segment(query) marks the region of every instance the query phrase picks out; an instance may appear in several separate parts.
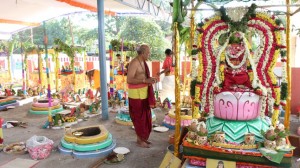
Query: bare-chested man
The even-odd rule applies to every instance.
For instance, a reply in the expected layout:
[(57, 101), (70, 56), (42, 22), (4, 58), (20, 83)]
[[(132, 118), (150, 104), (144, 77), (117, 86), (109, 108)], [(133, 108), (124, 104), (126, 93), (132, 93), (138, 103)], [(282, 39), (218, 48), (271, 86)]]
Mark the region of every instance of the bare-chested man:
[(150, 77), (149, 69), (145, 61), (150, 58), (150, 47), (147, 45), (141, 45), (137, 51), (138, 55), (129, 63), (127, 78), (128, 88), (129, 106), (129, 110), (130, 116), (134, 125), (137, 138), (137, 145), (140, 147), (149, 148), (151, 143), (148, 141), (152, 128), (152, 119), (150, 106), (149, 99), (153, 97), (152, 93), (148, 91), (152, 85), (152, 84), (156, 82), (156, 78)]

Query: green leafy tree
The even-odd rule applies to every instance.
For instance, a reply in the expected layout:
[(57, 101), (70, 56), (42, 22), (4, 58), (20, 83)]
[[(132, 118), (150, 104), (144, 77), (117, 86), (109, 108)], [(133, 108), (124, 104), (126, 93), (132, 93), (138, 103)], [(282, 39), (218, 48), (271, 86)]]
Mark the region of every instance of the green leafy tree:
[(166, 37), (167, 36), (171, 36), (172, 34), (171, 23), (165, 21), (159, 20), (154, 21), (160, 26), (162, 30)]
[(97, 48), (98, 46), (96, 45), (98, 41), (97, 42), (98, 36), (97, 28), (91, 29), (86, 29), (82, 28), (78, 30), (80, 31), (75, 33), (77, 34), (78, 37), (77, 42), (77, 43), (81, 45), (82, 46), (86, 46), (86, 50), (89, 51), (93, 51), (97, 50)]
[[(46, 22), (46, 28), (48, 39), (48, 45), (51, 46), (53, 45), (55, 37), (60, 39), (64, 42), (71, 42), (71, 36), (69, 30), (68, 24), (68, 20), (65, 18), (61, 18), (63, 19), (57, 19), (51, 20)], [(31, 42), (31, 40), (32, 40), (34, 45), (43, 46), (44, 44), (44, 38), (43, 25), (42, 25), (32, 29), (32, 35), (30, 29), (25, 30), (17, 33), (13, 35), (13, 39), (14, 39), (19, 42)], [(16, 53), (20, 53), (20, 49), (19, 48), (16, 52)], [(31, 39), (31, 35), (32, 37), (33, 39)]]
[(151, 60), (163, 60), (164, 58), (164, 51), (167, 45), (167, 40), (166, 42), (164, 34), (162, 31), (160, 26), (153, 21), (151, 20), (146, 20), (142, 18), (136, 17), (130, 17), (122, 27), (120, 32), (119, 34), (119, 38), (124, 40), (127, 41), (134, 41), (138, 43), (145, 43), (150, 45), (151, 49)]
[(107, 41), (108, 40), (115, 39), (117, 38), (117, 36), (121, 30), (121, 28), (128, 18), (129, 17), (115, 16), (105, 16), (105, 29), (106, 37), (108, 37)]
[(10, 80), (12, 80), (11, 71), (11, 67), (10, 69), (11, 65), (10, 58), (13, 54), (13, 52), (17, 42), (15, 42), (17, 41), (13, 39), (9, 41), (0, 41), (0, 50), (2, 50), (8, 53), (7, 59), (8, 61), (8, 71)]

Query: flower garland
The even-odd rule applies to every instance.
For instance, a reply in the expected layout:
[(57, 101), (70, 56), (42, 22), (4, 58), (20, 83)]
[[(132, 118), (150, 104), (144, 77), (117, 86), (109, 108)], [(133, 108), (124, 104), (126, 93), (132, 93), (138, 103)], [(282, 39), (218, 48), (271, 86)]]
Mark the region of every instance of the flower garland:
[(253, 20), (248, 23), (250, 23), (249, 26), (254, 28), (254, 30), (263, 32), (261, 33), (264, 35), (259, 37), (263, 38), (263, 37), (265, 38), (265, 42), (263, 47), (263, 51), (261, 55), (258, 55), (259, 60), (257, 66), (258, 74), (263, 85), (266, 85), (267, 82), (270, 82), (266, 79), (268, 78), (266, 73), (263, 72), (265, 72), (267, 68), (267, 64), (270, 60), (270, 55), (273, 55), (274, 49), (274, 45), (273, 34), (271, 30), (270, 25), (260, 20), (258, 19), (260, 18), (254, 18)]
[[(261, 116), (263, 117), (267, 108), (269, 112), (273, 112), (272, 123), (277, 121), (279, 110), (278, 106), (279, 102), (283, 104), (286, 97), (283, 93), (286, 81), (285, 62), (286, 60), (284, 54), (284, 41), (282, 35), (282, 28), (277, 26), (274, 18), (265, 13), (255, 13), (255, 6), (251, 6), (240, 22), (234, 22), (227, 16), (225, 12), (221, 10), (221, 16), (217, 14), (210, 18), (205, 20), (205, 23), (199, 23), (197, 30), (200, 32), (198, 38), (199, 50), (198, 57), (199, 62), (197, 82), (196, 86), (195, 103), (202, 106), (202, 111), (213, 113), (213, 93), (217, 87), (221, 87), (224, 80), (225, 61), (234, 69), (240, 69), (243, 65), (247, 64), (247, 70), (252, 86), (257, 94), (261, 95)], [(239, 32), (242, 37), (242, 44), (246, 47), (235, 54), (231, 54), (225, 47), (230, 43), (228, 38), (219, 48), (215, 42), (224, 34), (228, 33), (230, 31), (229, 35), (235, 32)], [(260, 36), (260, 43), (257, 50), (252, 55), (248, 46), (249, 44), (244, 33), (248, 30), (253, 31)], [(277, 86), (277, 81), (273, 71), (277, 59), (280, 54), (281, 56), (283, 71), (283, 77), (281, 89)], [(243, 55), (242, 61), (237, 65), (235, 65), (230, 62), (230, 58), (236, 58)], [(238, 23), (242, 24), (240, 28), (239, 27)], [(279, 53), (278, 49), (282, 49)]]
[[(217, 56), (217, 60), (216, 69), (220, 70), (218, 71), (216, 71), (216, 84), (213, 86), (216, 87), (218, 86), (223, 82), (224, 78), (224, 77), (222, 78), (220, 74), (218, 73), (220, 73), (224, 76), (225, 60), (224, 62), (225, 58), (226, 60), (225, 56), (226, 57), (224, 52), (223, 52), (227, 46), (229, 42), (229, 39), (227, 39), (225, 43), (219, 50), (219, 52)], [(222, 33), (220, 30), (220, 34)], [(224, 65), (220, 65), (221, 63)], [(223, 67), (221, 68), (220, 66), (221, 66)], [(221, 77), (222, 81), (220, 79)], [(223, 61), (224, 61), (223, 63), (222, 61)]]
[[(281, 65), (282, 73), (281, 77), (282, 77), (281, 81), (280, 98), (280, 103), (282, 106), (286, 106), (286, 99), (288, 94), (287, 89), (287, 73), (286, 68), (287, 70), (286, 59), (286, 49), (284, 48), (280, 50), (281, 61)], [(284, 35), (284, 31), (281, 31), (281, 45), (286, 46), (286, 40)]]
[[(259, 60), (257, 66), (258, 74), (260, 81), (262, 81), (265, 86), (271, 87), (271, 90), (268, 91), (267, 97), (268, 103), (268, 108), (270, 112), (272, 112), (273, 106), (273, 99), (276, 97), (275, 92), (273, 86), (272, 78), (273, 74), (267, 73), (269, 74), (263, 73), (263, 72), (267, 71), (268, 73), (270, 67), (271, 70), (272, 68), (271, 63), (274, 58), (270, 57), (274, 55), (275, 47), (274, 48), (275, 41), (273, 40), (274, 36), (274, 33), (272, 33), (272, 25), (269, 24), (259, 18), (256, 18), (250, 21), (249, 22), (249, 26), (252, 27), (255, 32), (259, 32), (261, 38), (262, 43), (261, 46), (265, 46), (265, 50), (259, 55), (256, 55), (256, 59)], [(262, 14), (258, 14), (257, 16), (262, 16), (265, 18), (267, 17)], [(262, 108), (262, 113), (266, 110)], [(265, 40), (262, 40), (263, 38), (264, 36)], [(267, 103), (267, 102), (263, 102), (263, 103)]]
[(206, 66), (205, 76), (203, 76), (203, 79), (206, 79), (204, 83), (203, 84), (203, 88), (201, 100), (202, 103), (201, 103), (204, 108), (205, 113), (212, 112), (214, 108), (211, 108), (211, 104), (213, 104), (213, 99), (212, 101), (209, 97), (213, 94), (213, 88), (211, 87), (213, 83), (216, 70), (216, 58), (214, 55), (215, 51), (213, 51), (214, 45), (211, 43), (214, 36), (217, 36), (220, 31), (227, 28), (227, 25), (222, 21), (216, 21), (206, 28), (210, 31), (205, 31), (203, 32), (202, 45), (203, 62), (203, 66)]
[[(195, 106), (194, 107), (194, 113), (198, 114), (199, 112), (200, 101), (201, 89), (202, 79), (203, 69), (203, 65), (199, 63), (198, 70), (198, 74), (195, 88), (195, 97), (194, 102)], [(201, 41), (202, 37), (202, 32), (199, 32), (198, 37), (198, 43), (199, 45), (198, 50), (201, 51), (202, 45)], [(198, 52), (198, 58), (199, 62), (202, 60), (202, 53), (200, 52)]]

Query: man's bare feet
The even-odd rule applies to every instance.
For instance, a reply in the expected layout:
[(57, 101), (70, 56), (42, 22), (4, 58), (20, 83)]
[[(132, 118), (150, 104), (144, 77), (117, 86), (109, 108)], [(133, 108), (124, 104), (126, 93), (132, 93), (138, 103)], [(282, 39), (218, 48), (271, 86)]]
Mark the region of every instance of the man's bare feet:
[(142, 141), (141, 142), (137, 142), (136, 145), (143, 148), (150, 148), (150, 147), (146, 142)]
[(143, 141), (148, 144), (152, 144), (152, 142), (147, 140)]

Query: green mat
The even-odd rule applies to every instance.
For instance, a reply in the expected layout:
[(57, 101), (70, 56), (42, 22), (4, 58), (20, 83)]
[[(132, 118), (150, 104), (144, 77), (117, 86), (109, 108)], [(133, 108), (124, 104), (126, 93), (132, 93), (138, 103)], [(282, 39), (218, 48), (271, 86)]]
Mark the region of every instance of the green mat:
[(240, 162), (244, 162), (256, 164), (266, 165), (282, 167), (290, 168), (291, 166), (292, 157), (283, 157), (283, 158), (280, 163), (280, 164), (273, 162), (269, 160), (265, 157), (236, 154), (232, 153), (232, 154), (225, 153), (221, 153), (213, 151), (205, 150), (196, 148), (192, 148), (183, 146), (183, 155), (186, 156), (193, 156), (205, 158), (209, 158), (221, 160), (235, 161)]

